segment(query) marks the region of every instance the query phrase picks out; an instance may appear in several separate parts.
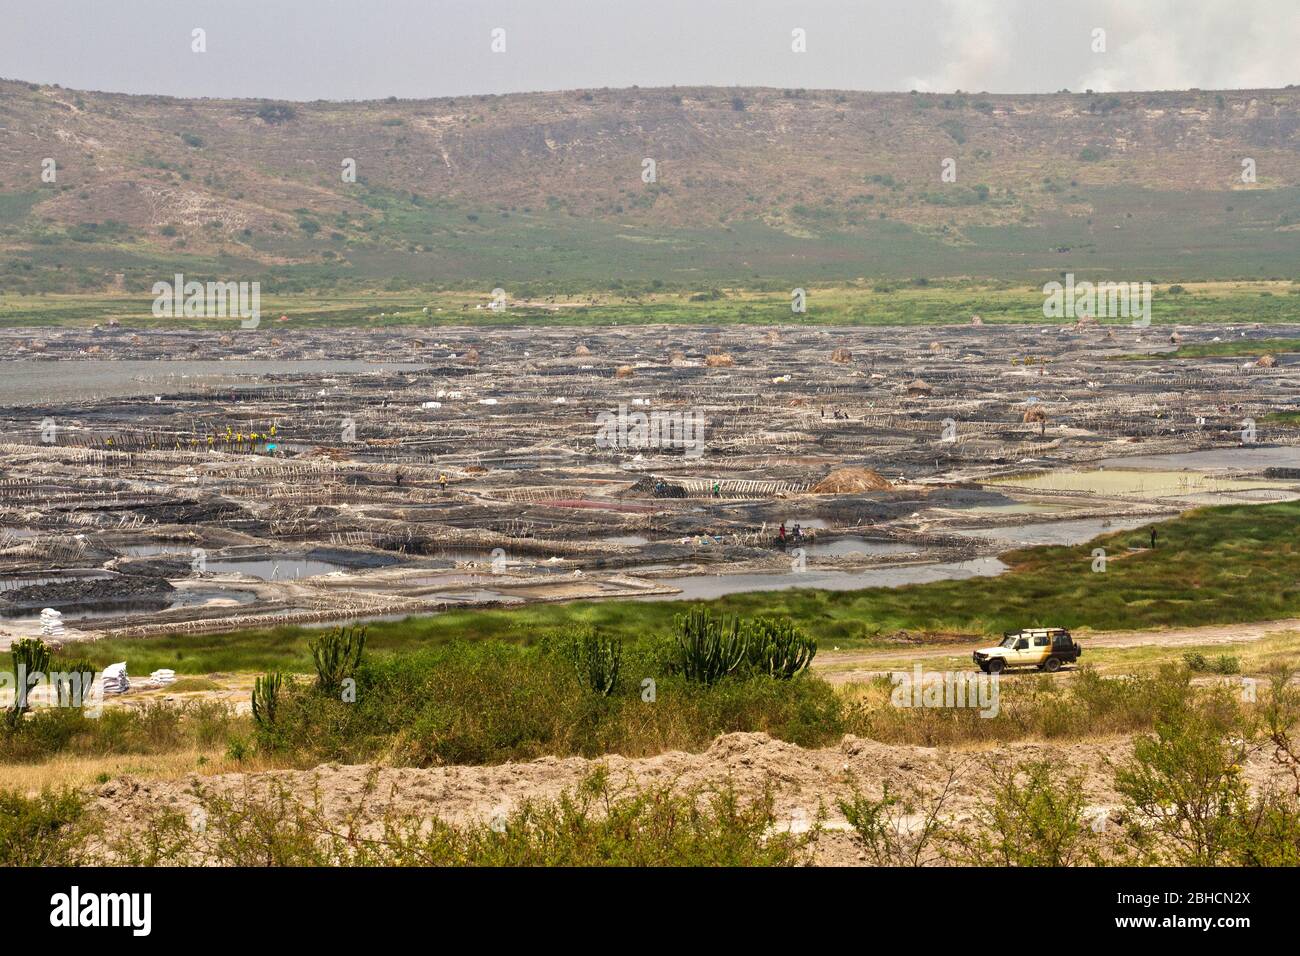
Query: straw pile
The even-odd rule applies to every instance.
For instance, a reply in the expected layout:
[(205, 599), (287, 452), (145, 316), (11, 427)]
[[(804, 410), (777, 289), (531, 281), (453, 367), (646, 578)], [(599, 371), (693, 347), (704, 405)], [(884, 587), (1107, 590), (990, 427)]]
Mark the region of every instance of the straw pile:
[(833, 352), (831, 358), (832, 363), (846, 364), (852, 362), (852, 355), (851, 351), (843, 347), (837, 347)]
[(842, 467), (833, 470), (810, 489), (813, 494), (840, 494), (884, 490), (891, 488), (892, 484), (876, 471), (868, 468)]
[(734, 365), (734, 361), (732, 357), (729, 353), (719, 353), (706, 356), (705, 361), (706, 366), (711, 368), (726, 367), (730, 367)]

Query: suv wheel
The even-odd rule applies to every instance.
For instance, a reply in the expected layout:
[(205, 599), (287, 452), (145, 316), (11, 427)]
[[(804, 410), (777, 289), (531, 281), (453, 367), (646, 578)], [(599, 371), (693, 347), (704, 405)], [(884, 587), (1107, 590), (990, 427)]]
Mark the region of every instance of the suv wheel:
[(1000, 658), (993, 658), (988, 663), (986, 670), (990, 673), (997, 674), (1002, 672), (1005, 668), (1005, 661)]
[(1047, 672), (1054, 673), (1060, 670), (1062, 665), (1060, 659), (1055, 657), (1051, 657), (1045, 662), (1044, 667)]

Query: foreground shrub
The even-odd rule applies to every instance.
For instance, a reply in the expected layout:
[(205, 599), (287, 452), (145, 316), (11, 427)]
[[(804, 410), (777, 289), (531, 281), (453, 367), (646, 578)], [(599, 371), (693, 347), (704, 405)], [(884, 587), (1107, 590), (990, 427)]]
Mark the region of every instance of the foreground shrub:
[(988, 797), (974, 815), (977, 827), (974, 834), (963, 838), (962, 843), (972, 854), (971, 862), (980, 865), (1013, 866), (1074, 866), (1102, 861), (1093, 833), (1084, 816), (1083, 780), (1081, 775), (1066, 775), (1044, 762), (1030, 762), (1013, 767), (995, 766), (992, 771), (992, 784)]
[(1250, 816), (1250, 791), (1241, 773), (1250, 749), (1250, 733), (1242, 715), (1223, 687), (1207, 689), (1203, 694), (1161, 698), (1154, 734), (1136, 740), (1132, 759), (1116, 772), (1115, 787), (1127, 800), (1126, 814), (1136, 823), (1131, 834), (1137, 848), (1153, 861), (1184, 865), (1213, 866), (1225, 863), (1241, 846), (1246, 835), (1241, 826)]
[(904, 785), (900, 792), (887, 781), (882, 784), (882, 795), (878, 800), (865, 797), (855, 784), (850, 798), (837, 801), (837, 805), (854, 831), (857, 843), (865, 852), (869, 862), (878, 866), (923, 866), (939, 864), (949, 858), (949, 845), (955, 834), (947, 818), (946, 807), (965, 768), (959, 766), (950, 771), (944, 784), (936, 789), (928, 790), (916, 785)]
[(69, 866), (80, 865), (89, 861), (89, 854), (86, 848), (93, 829), (86, 817), (83, 799), (74, 791), (46, 791), (33, 798), (0, 790), (0, 867), (25, 866)]
[(374, 816), (357, 809), (342, 823), (327, 818), (319, 794), (309, 804), (280, 789), (266, 795), (201, 793), (204, 826), (200, 835), (176, 812), (160, 811), (145, 839), (133, 839), (122, 847), (135, 863), (142, 858), (129, 848), (170, 846), (171, 861), (237, 866), (785, 866), (807, 863), (816, 830), (800, 835), (773, 832), (773, 801), (770, 793), (746, 803), (729, 784), (713, 790), (697, 787), (675, 793), (669, 784), (624, 794), (612, 786), (607, 769), (598, 768), (573, 790), (552, 801), (530, 801), (509, 814), (490, 821), (459, 825), (390, 806)]

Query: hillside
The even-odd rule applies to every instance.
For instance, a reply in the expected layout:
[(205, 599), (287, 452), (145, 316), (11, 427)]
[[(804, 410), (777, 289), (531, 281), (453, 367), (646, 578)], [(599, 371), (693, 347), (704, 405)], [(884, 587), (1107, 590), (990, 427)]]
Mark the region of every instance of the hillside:
[[(960, 276), (1038, 281), (1062, 271), (1166, 279), (1295, 277), (1300, 231), (1300, 88), (1223, 92), (1022, 95), (869, 93), (707, 88), (603, 90), (413, 101), (285, 103), (127, 96), (0, 81), (0, 289), (10, 292), (143, 289), (172, 272), (269, 279), (280, 289), (528, 282), (558, 288), (646, 282), (684, 289), (715, 283), (783, 286), (877, 276), (938, 279)], [(956, 160), (957, 182), (940, 182), (944, 159)], [(657, 182), (642, 182), (642, 160), (656, 160)], [(1242, 159), (1256, 163), (1257, 183), (1242, 183)], [(46, 157), (57, 161), (57, 182), (41, 182)], [(356, 182), (342, 181), (345, 159), (356, 161)]]

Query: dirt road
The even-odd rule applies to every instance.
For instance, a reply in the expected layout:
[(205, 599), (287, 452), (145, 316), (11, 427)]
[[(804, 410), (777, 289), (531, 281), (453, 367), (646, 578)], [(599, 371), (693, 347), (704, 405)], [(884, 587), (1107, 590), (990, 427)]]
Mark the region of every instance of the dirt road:
[[(1267, 636), (1300, 630), (1300, 619), (1283, 619), (1275, 621), (1171, 629), (1096, 632), (1076, 631), (1075, 637), (1086, 650), (1096, 648), (1120, 649), (1159, 645), (1169, 647), (1229, 644), (1257, 641)], [(844, 683), (866, 679), (917, 661), (953, 657), (968, 658), (974, 648), (994, 642), (990, 638), (953, 643), (926, 645), (899, 644), (896, 648), (863, 650), (819, 650), (813, 666), (823, 678), (832, 683)]]

